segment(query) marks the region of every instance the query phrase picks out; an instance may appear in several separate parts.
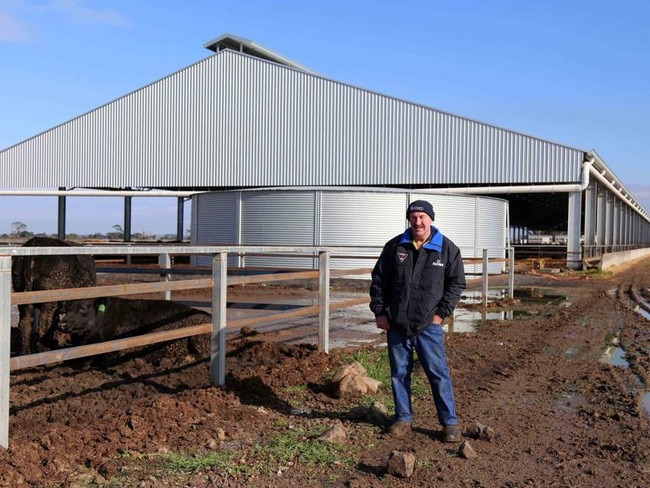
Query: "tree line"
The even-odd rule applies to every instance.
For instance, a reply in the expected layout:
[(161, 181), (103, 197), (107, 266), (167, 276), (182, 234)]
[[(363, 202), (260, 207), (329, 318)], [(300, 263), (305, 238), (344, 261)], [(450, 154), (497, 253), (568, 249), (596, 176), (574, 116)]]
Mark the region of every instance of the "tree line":
[[(72, 240), (84, 239), (97, 240), (120, 241), (124, 239), (124, 232), (121, 225), (117, 224), (112, 226), (112, 231), (105, 233), (96, 233), (84, 234), (68, 233), (65, 239)], [(9, 239), (27, 240), (33, 237), (39, 236), (50, 237), (57, 237), (57, 234), (35, 233), (29, 230), (26, 223), (19, 221), (11, 223), (11, 233), (0, 234), (0, 238)], [(137, 232), (131, 234), (131, 239), (139, 241), (150, 241), (176, 239), (176, 234), (170, 234), (160, 235)]]

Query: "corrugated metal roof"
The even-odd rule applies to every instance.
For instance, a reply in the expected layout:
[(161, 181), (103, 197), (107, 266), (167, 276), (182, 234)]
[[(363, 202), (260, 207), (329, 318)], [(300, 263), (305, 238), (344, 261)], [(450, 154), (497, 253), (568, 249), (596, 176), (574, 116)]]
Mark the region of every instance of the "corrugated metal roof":
[(15, 188), (228, 188), (266, 186), (366, 186), (513, 185), (525, 183), (579, 182), (584, 151), (496, 127), (345, 84), (234, 51), (225, 50), (1, 152), (0, 186)]

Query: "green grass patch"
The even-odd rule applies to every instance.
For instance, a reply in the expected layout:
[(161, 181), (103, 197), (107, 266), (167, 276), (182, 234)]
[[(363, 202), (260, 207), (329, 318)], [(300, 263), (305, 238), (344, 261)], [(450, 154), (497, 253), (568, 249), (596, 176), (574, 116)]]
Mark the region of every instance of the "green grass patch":
[(268, 462), (282, 464), (294, 461), (312, 465), (329, 465), (335, 463), (352, 462), (349, 456), (348, 447), (317, 441), (316, 437), (324, 432), (324, 428), (315, 431), (293, 430), (276, 435), (266, 444), (257, 448), (257, 456), (265, 457)]
[(323, 427), (312, 431), (298, 430), (291, 430), (277, 434), (264, 444), (256, 447), (249, 451), (245, 450), (226, 450), (208, 454), (186, 453), (171, 453), (163, 456), (163, 469), (169, 473), (192, 475), (202, 471), (215, 470), (229, 475), (240, 476), (245, 476), (264, 472), (275, 473), (279, 467), (288, 465), (293, 462), (311, 466), (318, 468), (335, 464), (352, 465), (354, 451), (349, 446), (337, 445), (319, 441), (315, 439), (326, 429)]

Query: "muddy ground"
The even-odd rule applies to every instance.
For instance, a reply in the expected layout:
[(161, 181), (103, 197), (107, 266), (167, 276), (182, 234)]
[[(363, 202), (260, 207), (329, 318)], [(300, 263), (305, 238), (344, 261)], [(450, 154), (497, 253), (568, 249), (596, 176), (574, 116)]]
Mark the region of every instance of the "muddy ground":
[[(650, 257), (602, 274), (564, 272), (552, 275), (536, 272), (516, 274), (516, 288), (567, 296), (560, 304), (496, 303), (490, 307), (527, 308), (526, 319), (483, 321), (475, 332), (448, 334), (448, 352), (461, 424), (477, 421), (495, 431), (494, 440), (466, 438), (478, 455), (470, 460), (458, 455), (459, 445), (439, 442), (435, 411), (427, 394), (414, 397), (415, 429), (402, 440), (385, 435), (383, 428), (364, 414), (373, 400), (390, 402), (390, 385), (383, 385), (375, 396), (356, 399), (339, 399), (331, 390), (330, 379), (337, 366), (350, 362), (350, 348), (334, 348), (327, 354), (318, 352), (312, 344), (286, 342), (288, 335), (276, 329), (245, 337), (235, 331), (228, 340), (226, 388), (211, 386), (208, 360), (188, 362), (181, 358), (153, 365), (145, 359), (133, 359), (120, 364), (102, 365), (95, 362), (77, 362), (20, 371), (11, 374), (10, 448), (0, 450), (0, 486), (149, 487), (331, 486), (358, 487), (437, 486), (442, 487), (650, 487), (650, 419), (642, 402), (650, 377), (650, 321), (632, 307), (650, 302)], [(332, 461), (319, 462), (305, 457), (319, 433), (341, 421), (347, 435)], [(413, 453), (416, 460), (413, 475), (406, 480), (388, 473), (385, 466), (393, 450)], [(626, 352), (626, 365), (612, 365), (600, 360), (604, 350), (617, 342)], [(353, 349), (375, 351), (382, 349), (383, 336), (377, 333), (373, 342)], [(193, 466), (171, 462), (180, 458), (198, 461)], [(236, 290), (243, 295), (254, 296), (255, 288)], [(283, 449), (277, 439), (290, 439)], [(286, 293), (265, 288), (262, 293)], [(356, 279), (354, 289), (363, 288)]]

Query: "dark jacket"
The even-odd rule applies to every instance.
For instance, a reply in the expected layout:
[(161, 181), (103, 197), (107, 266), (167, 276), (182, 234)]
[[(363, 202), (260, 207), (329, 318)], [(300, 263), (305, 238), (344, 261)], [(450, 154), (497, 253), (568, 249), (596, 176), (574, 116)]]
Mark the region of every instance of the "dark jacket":
[(392, 327), (399, 327), (412, 336), (428, 326), (436, 314), (444, 318), (452, 314), (466, 285), (464, 268), (460, 250), (452, 241), (440, 233), (436, 227), (432, 225), (432, 237), (418, 252), (413, 245), (410, 228), (386, 243), (372, 273), (372, 282), (370, 288), (370, 308), (375, 316), (388, 315)]

